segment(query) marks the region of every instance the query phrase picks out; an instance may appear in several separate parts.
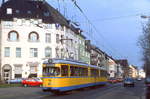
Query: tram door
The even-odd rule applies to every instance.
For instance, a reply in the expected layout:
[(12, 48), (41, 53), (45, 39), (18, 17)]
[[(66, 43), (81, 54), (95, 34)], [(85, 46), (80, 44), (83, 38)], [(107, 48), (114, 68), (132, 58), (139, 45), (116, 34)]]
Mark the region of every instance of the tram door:
[(4, 79), (5, 81), (10, 79), (10, 70), (4, 70)]

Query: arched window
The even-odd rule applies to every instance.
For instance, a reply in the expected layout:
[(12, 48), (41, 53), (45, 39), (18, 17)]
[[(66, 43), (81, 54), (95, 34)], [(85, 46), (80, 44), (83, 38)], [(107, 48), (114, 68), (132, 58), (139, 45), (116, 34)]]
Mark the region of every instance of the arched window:
[(31, 32), (29, 35), (29, 41), (33, 42), (37, 42), (39, 39), (39, 34), (35, 32)]
[(13, 41), (17, 41), (19, 39), (19, 35), (18, 32), (14, 31), (12, 31), (8, 33), (8, 40)]
[(52, 49), (50, 47), (46, 47), (48, 48), (45, 48), (45, 57), (47, 57), (51, 58), (52, 56)]

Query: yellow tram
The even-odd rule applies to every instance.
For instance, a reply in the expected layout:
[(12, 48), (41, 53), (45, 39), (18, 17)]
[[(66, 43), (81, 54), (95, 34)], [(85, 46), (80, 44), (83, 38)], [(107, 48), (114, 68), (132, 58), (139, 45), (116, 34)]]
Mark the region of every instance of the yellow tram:
[(95, 66), (87, 64), (80, 62), (68, 60), (56, 59), (48, 59), (43, 62), (43, 78), (42, 76), (43, 82), (43, 91), (48, 91), (48, 90), (55, 93), (58, 92), (63, 92), (77, 89), (87, 87), (99, 85), (105, 85), (107, 81), (107, 74), (106, 69), (103, 69), (97, 66)]

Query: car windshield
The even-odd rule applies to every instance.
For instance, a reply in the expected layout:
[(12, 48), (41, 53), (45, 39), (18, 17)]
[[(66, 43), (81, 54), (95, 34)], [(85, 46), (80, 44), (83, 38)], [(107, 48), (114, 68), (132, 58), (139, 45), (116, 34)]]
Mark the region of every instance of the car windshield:
[(146, 81), (150, 82), (150, 77), (149, 77), (145, 79), (147, 80)]
[(131, 78), (126, 78), (125, 81), (133, 81), (133, 79)]
[(60, 73), (60, 68), (58, 67), (44, 67), (43, 70), (43, 76), (58, 76)]

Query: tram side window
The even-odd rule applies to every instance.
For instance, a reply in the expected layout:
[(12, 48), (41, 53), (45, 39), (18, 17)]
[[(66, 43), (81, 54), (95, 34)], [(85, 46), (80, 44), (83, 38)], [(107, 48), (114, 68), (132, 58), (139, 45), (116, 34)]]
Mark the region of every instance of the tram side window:
[(71, 66), (70, 68), (71, 76), (88, 76), (88, 69), (87, 68), (79, 67)]
[(72, 76), (79, 76), (79, 71), (78, 67), (70, 66), (71, 77)]
[(61, 65), (61, 75), (64, 76), (68, 76), (68, 66), (66, 65)]
[(88, 76), (88, 69), (86, 68), (82, 68), (82, 75), (80, 76)]
[(60, 73), (60, 68), (56, 67), (44, 67), (43, 70), (43, 76), (58, 76)]
[(106, 77), (107, 75), (107, 71), (101, 70), (100, 73), (101, 78), (102, 77)]
[(94, 77), (98, 77), (99, 75), (99, 71), (96, 69), (91, 69), (91, 76)]

